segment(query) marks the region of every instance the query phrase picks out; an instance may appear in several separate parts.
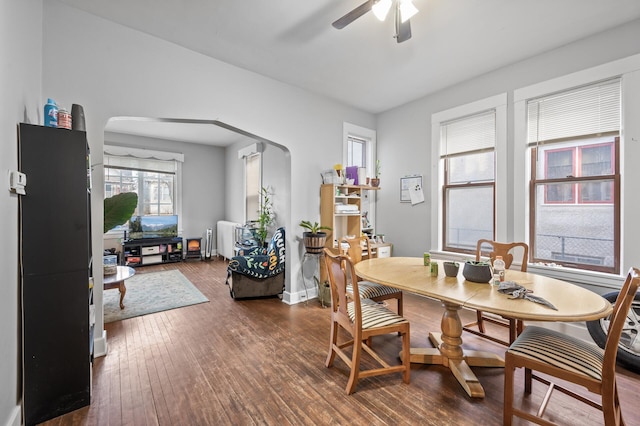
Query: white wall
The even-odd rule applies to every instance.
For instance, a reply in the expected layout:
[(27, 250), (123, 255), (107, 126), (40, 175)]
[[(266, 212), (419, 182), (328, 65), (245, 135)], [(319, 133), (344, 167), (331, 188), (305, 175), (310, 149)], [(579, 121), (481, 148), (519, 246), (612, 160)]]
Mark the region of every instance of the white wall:
[(8, 192), (8, 170), (18, 170), (17, 151), (17, 133), (16, 124), (20, 122), (41, 123), (43, 101), (41, 97), (42, 49), (42, 0), (0, 0), (0, 100), (0, 178), (3, 183), (3, 189), (0, 193), (0, 235), (4, 236), (0, 251), (0, 269), (2, 276), (2, 296), (0, 300), (0, 391), (0, 425), (19, 425), (21, 420), (20, 407), (21, 393), (20, 310), (20, 292), (18, 278), (18, 197)]
[[(375, 127), (373, 116), (302, 90), (229, 65), (169, 43), (95, 17), (52, 0), (44, 4), (43, 93), (67, 107), (73, 103), (84, 105), (88, 137), (94, 164), (102, 164), (103, 131), (108, 118), (118, 116), (133, 116), (217, 120), (285, 146), (290, 151), (290, 215), (286, 224), (288, 252), (285, 301), (296, 301), (303, 288), (299, 278), (299, 250), (294, 249), (300, 244), (296, 236), (302, 232), (296, 227), (300, 220), (318, 218), (320, 170), (334, 163), (342, 148), (342, 124), (347, 121), (366, 127)], [(93, 173), (94, 186), (92, 207), (94, 236), (102, 234), (103, 167), (96, 167)], [(242, 180), (224, 183), (226, 194), (242, 192)], [(99, 308), (102, 302), (100, 276), (97, 276), (95, 302)], [(102, 251), (102, 241), (99, 237), (94, 244), (94, 252)], [(96, 341), (96, 351), (102, 351), (102, 341)], [(308, 155), (311, 146), (323, 147)], [(59, 49), (60, 45), (71, 46), (67, 49)]]
[[(509, 144), (508, 157), (508, 177), (520, 172), (521, 158), (515, 158), (513, 149), (514, 127), (513, 90), (640, 53), (640, 21), (635, 21), (616, 29), (602, 33), (481, 76), (381, 114), (377, 117), (378, 157), (383, 163), (382, 189), (378, 194), (377, 217), (377, 231), (385, 233), (388, 240), (394, 243), (394, 256), (415, 256), (435, 248), (431, 246), (432, 237), (431, 228), (432, 215), (430, 194), (425, 194), (426, 202), (413, 207), (399, 202), (399, 177), (418, 172), (425, 177), (424, 187), (429, 188), (432, 177), (437, 176), (437, 160), (431, 157), (431, 116), (435, 113), (502, 93), (508, 93), (507, 139)], [(627, 139), (625, 153), (622, 157), (627, 164), (623, 177), (624, 185), (623, 192), (624, 208), (627, 225), (624, 234), (624, 241), (633, 241), (640, 237), (640, 230), (632, 213), (639, 205), (632, 188), (640, 179), (640, 169), (628, 166), (637, 158), (638, 144)], [(508, 207), (506, 239), (522, 236), (525, 230), (515, 228), (514, 222), (522, 223), (521, 217), (525, 214), (524, 206), (517, 203), (511, 203)], [(627, 247), (622, 269), (624, 275), (630, 265), (640, 265), (640, 252)], [(507, 179), (507, 200), (517, 199), (516, 194), (525, 190), (521, 186), (515, 187), (512, 179)], [(627, 121), (629, 132), (634, 125), (637, 132), (637, 119)]]

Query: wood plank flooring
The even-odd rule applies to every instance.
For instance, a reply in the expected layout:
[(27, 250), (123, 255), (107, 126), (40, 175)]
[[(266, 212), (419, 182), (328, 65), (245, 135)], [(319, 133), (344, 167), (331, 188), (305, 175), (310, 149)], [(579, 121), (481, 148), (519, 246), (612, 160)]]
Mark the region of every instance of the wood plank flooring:
[[(348, 396), (344, 392), (348, 372), (345, 364), (337, 358), (334, 368), (324, 368), (328, 347), (330, 312), (316, 300), (292, 306), (285, 305), (277, 298), (233, 301), (225, 284), (226, 264), (222, 259), (143, 267), (136, 270), (138, 274), (177, 268), (209, 298), (210, 302), (107, 324), (108, 355), (94, 360), (92, 405), (49, 421), (46, 425), (340, 425), (502, 425), (503, 371), (498, 368), (473, 368), (486, 391), (485, 399), (470, 399), (448, 370), (440, 366), (412, 365), (410, 386), (403, 383), (400, 374), (379, 376), (360, 381), (354, 395)], [(442, 307), (436, 301), (405, 294), (405, 316), (411, 320), (412, 347), (427, 345), (427, 331), (439, 329)], [(603, 424), (600, 412), (557, 393), (547, 410), (551, 419), (561, 424), (586, 426)], [(627, 425), (640, 425), (640, 404), (636, 403), (640, 385), (640, 375), (618, 368), (620, 397)], [(395, 363), (401, 342), (396, 335), (374, 339), (375, 348), (384, 348), (386, 357)], [(463, 346), (503, 353), (503, 347), (465, 333)], [(539, 402), (545, 390), (542, 385), (534, 382), (534, 396), (525, 400)], [(522, 398), (521, 374), (517, 379), (517, 401)], [(475, 314), (462, 310), (463, 321)]]

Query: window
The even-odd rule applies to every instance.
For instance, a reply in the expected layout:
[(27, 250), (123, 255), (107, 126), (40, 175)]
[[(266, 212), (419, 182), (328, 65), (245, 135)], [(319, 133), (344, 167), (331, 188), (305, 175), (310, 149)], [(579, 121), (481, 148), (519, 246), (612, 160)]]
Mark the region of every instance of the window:
[(245, 157), (245, 192), (246, 196), (245, 201), (245, 212), (246, 222), (254, 221), (258, 220), (260, 204), (261, 180), (260, 165), (261, 167), (261, 156), (258, 152)]
[(255, 142), (238, 150), (238, 159), (243, 161), (244, 185), (244, 210), (245, 223), (257, 221), (259, 217), (260, 198), (262, 183), (262, 158), (263, 146), (261, 142)]
[[(178, 215), (177, 191), (178, 181), (179, 161), (171, 157), (182, 158), (182, 154), (162, 153), (157, 154), (168, 159), (134, 157), (140, 154), (149, 157), (151, 151), (131, 148), (105, 146), (104, 162), (105, 184), (105, 198), (121, 193), (134, 192), (138, 195), (138, 205), (133, 215), (138, 216), (161, 215)], [(116, 230), (128, 229), (128, 223)]]
[(442, 201), (443, 214), (443, 249), (449, 251), (474, 253), (478, 239), (494, 239), (495, 231), (494, 227), (495, 219), (495, 157), (496, 135), (496, 113), (494, 109), (440, 124), (440, 137), (441, 169), (443, 173)]
[[(358, 184), (363, 185), (367, 185), (366, 178), (375, 178), (376, 131), (345, 122), (343, 125), (343, 145), (342, 160), (345, 167), (354, 166), (365, 170), (358, 169)], [(362, 191), (361, 209), (363, 220), (363, 226), (362, 231), (371, 236), (375, 235), (376, 211), (375, 207), (376, 199), (376, 191)], [(365, 180), (360, 182), (361, 178)]]
[(531, 166), (530, 243), (533, 260), (584, 269), (619, 273), (620, 209), (619, 133), (620, 129), (620, 79), (614, 79), (527, 101), (528, 142), (531, 152)]
[(351, 166), (364, 167), (366, 168), (367, 164), (367, 141), (363, 139), (351, 136), (349, 136), (347, 142), (347, 165)]

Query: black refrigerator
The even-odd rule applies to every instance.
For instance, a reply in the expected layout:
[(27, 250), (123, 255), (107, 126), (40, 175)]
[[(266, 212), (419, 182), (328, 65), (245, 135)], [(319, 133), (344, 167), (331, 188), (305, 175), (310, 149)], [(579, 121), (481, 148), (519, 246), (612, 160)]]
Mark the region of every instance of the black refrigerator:
[(19, 170), (26, 175), (26, 195), (20, 196), (19, 255), (22, 303), (22, 370), (23, 414), (26, 425), (36, 424), (90, 404), (91, 384), (92, 340), (89, 312), (92, 301), (90, 211), (90, 176), (89, 153), (85, 132), (24, 124), (19, 124)]

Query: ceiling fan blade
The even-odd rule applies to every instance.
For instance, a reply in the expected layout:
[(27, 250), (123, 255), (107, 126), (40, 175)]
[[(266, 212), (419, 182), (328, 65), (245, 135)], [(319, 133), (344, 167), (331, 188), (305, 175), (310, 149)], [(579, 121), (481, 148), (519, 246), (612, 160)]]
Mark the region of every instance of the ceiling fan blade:
[(397, 33), (396, 40), (397, 38), (397, 43), (401, 43), (407, 40), (409, 40), (412, 36), (410, 23), (409, 19), (403, 23), (400, 23)]
[(410, 20), (408, 19), (404, 22), (401, 21), (401, 15), (399, 5), (396, 10), (395, 21), (396, 33), (396, 37), (397, 43), (401, 43), (405, 41), (410, 39), (412, 35), (411, 32)]
[(369, 0), (359, 6), (346, 14), (331, 24), (337, 29), (341, 29), (343, 28), (371, 10), (374, 2), (374, 0)]

